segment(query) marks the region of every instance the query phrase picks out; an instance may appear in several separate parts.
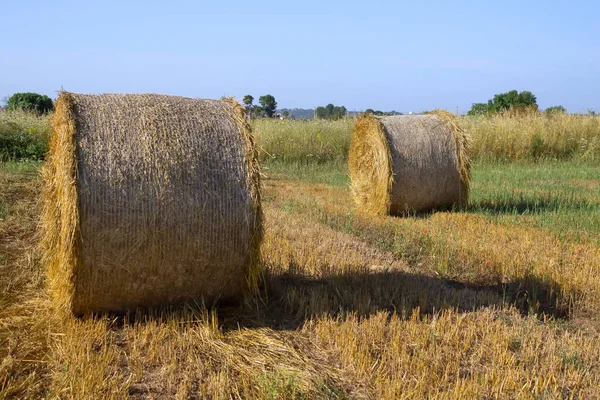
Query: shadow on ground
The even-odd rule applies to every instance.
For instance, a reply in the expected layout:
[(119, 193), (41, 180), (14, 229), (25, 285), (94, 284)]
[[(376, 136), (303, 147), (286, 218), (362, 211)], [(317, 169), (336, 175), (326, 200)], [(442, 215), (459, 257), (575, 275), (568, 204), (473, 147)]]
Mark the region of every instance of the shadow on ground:
[(484, 307), (495, 306), (500, 307), (508, 305), (515, 307), (524, 315), (532, 314), (559, 319), (569, 318), (568, 301), (560, 297), (561, 290), (558, 284), (530, 276), (507, 283), (470, 284), (441, 278), (410, 274), (398, 271), (375, 271), (377, 272), (351, 273), (314, 278), (289, 273), (265, 276), (260, 296), (253, 297), (240, 304), (203, 305), (199, 302), (182, 306), (141, 311), (124, 316), (116, 320), (140, 321), (170, 318), (189, 320), (216, 310), (220, 327), (225, 331), (243, 328), (258, 328), (265, 327), (278, 330), (293, 330), (301, 327), (307, 320), (327, 316), (343, 319), (350, 314), (364, 317), (385, 311), (407, 319), (417, 312), (422, 316), (429, 315), (448, 309), (469, 313)]
[(403, 217), (409, 217), (426, 219), (438, 212), (445, 212), (460, 211), (473, 214), (480, 214), (496, 216), (505, 215), (521, 215), (570, 210), (586, 210), (591, 211), (600, 209), (600, 204), (594, 204), (584, 200), (565, 199), (557, 197), (553, 197), (530, 199), (516, 197), (499, 201), (495, 200), (486, 200), (472, 201), (465, 207), (459, 210), (454, 208), (445, 208), (413, 213), (398, 213), (394, 216)]
[(565, 199), (564, 198), (552, 197), (533, 199), (528, 199), (516, 197), (499, 201), (495, 201), (483, 200), (475, 202), (471, 202), (468, 206), (465, 211), (471, 213), (477, 213), (489, 215), (522, 214), (534, 214), (542, 212), (550, 212), (562, 210), (588, 210), (599, 207), (583, 200)]
[(350, 313), (363, 317), (380, 312), (394, 313), (405, 318), (410, 317), (416, 308), (421, 315), (432, 314), (449, 308), (461, 312), (471, 312), (482, 307), (512, 305), (525, 314), (533, 313), (562, 319), (568, 317), (568, 308), (561, 305), (559, 297), (560, 287), (554, 282), (546, 282), (530, 276), (508, 283), (486, 284), (469, 284), (441, 278), (409, 274), (398, 271), (382, 271), (378, 272), (352, 273), (330, 276), (318, 279), (291, 274), (267, 276), (264, 295), (255, 302), (253, 315), (248, 314), (234, 322), (225, 318), (224, 325), (233, 328), (233, 323), (250, 327), (265, 326), (275, 329), (297, 329), (308, 319), (323, 316), (343, 317)]

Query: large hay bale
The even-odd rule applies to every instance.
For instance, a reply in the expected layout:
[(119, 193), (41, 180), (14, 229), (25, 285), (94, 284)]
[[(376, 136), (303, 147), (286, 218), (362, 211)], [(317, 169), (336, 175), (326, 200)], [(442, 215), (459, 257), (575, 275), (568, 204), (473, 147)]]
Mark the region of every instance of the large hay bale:
[(56, 102), (49, 153), (43, 173), (45, 183), (43, 224), (44, 232), (43, 247), (50, 291), (58, 305), (77, 314), (99, 311), (123, 311), (137, 307), (171, 304), (191, 299), (208, 301), (237, 297), (257, 285), (259, 248), (262, 237), (262, 216), (259, 188), (259, 173), (254, 143), (242, 107), (233, 100), (204, 100), (162, 95), (81, 95), (62, 92)]
[(358, 206), (371, 214), (400, 214), (452, 208), (453, 205), (462, 206), (467, 203), (470, 177), (470, 164), (467, 154), (468, 137), (460, 129), (453, 115), (445, 111), (437, 110), (430, 114), (420, 115), (377, 117), (366, 115), (360, 118), (354, 127), (349, 156), (349, 168), (352, 194)]

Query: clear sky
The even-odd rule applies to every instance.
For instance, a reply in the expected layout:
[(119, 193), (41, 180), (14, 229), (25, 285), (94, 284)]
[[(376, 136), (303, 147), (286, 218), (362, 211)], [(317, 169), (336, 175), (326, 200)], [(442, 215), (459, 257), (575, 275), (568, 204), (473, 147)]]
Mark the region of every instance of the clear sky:
[(281, 107), (311, 108), (329, 103), (344, 105), (350, 110), (374, 109), (416, 112), (436, 108), (465, 111), (475, 102), (485, 102), (495, 94), (513, 89), (533, 91), (541, 108), (561, 104), (571, 112), (584, 112), (588, 109), (600, 110), (600, 0), (544, 1), (513, 0), (495, 1), (301, 1), (267, 2), (229, 0), (208, 2), (187, 0), (161, 1), (104, 0), (100, 1), (64, 1), (0, 0), (0, 98), (16, 92), (32, 91), (55, 97), (58, 89), (86, 93), (119, 92), (153, 92), (205, 98), (273, 94)]

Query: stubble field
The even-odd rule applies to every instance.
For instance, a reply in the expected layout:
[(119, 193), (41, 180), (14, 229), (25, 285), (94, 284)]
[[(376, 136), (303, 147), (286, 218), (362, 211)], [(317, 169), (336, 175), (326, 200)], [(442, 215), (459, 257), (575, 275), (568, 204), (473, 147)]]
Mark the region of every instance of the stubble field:
[[(37, 247), (40, 191), (39, 162), (5, 162), (0, 165), (0, 321), (0, 398), (421, 398), (600, 398), (600, 178), (598, 118), (579, 117), (572, 121), (529, 120), (463, 121), (473, 135), (474, 171), (470, 205), (464, 210), (406, 217), (371, 217), (356, 209), (350, 200), (345, 162), (351, 121), (318, 122), (256, 121), (254, 125), (263, 158), (263, 204), (265, 212), (265, 237), (262, 251), (265, 270), (260, 294), (237, 306), (193, 304), (178, 308), (64, 320), (53, 315), (44, 286), (44, 273)], [(519, 126), (529, 126), (531, 132), (518, 134)]]

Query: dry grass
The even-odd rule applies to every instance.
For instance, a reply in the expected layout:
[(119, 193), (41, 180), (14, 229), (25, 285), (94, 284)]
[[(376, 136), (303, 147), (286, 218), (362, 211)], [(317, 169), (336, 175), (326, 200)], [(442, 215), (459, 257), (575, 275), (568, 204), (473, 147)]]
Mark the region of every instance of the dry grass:
[(116, 316), (59, 320), (53, 317), (43, 287), (35, 232), (40, 210), (37, 201), (40, 183), (36, 170), (5, 166), (0, 172), (0, 200), (9, 206), (0, 218), (0, 284), (8, 289), (0, 294), (0, 398), (292, 398), (596, 398), (600, 396), (599, 300), (600, 288), (600, 248), (592, 242), (561, 240), (545, 229), (499, 223), (482, 215), (442, 213), (423, 218), (368, 217), (354, 211), (346, 188), (292, 181), (283, 175), (265, 180), (265, 232), (263, 255), (267, 269), (261, 295), (237, 307), (207, 307), (196, 305)]
[[(534, 113), (513, 116), (507, 113), (492, 116), (466, 117), (458, 117), (459, 124), (472, 139), (469, 155), (472, 159), (513, 160), (526, 160), (549, 159), (560, 160), (581, 159), (595, 162), (600, 160), (600, 116)], [(355, 123), (354, 118), (345, 118), (336, 121), (314, 120), (282, 121), (274, 119), (260, 119), (252, 121), (252, 127), (256, 135), (261, 161), (272, 160), (288, 163), (338, 162), (343, 164), (347, 161), (352, 129)], [(47, 116), (41, 117), (21, 112), (5, 112), (0, 114), (0, 140), (3, 130), (12, 134), (16, 126), (18, 132), (23, 132), (23, 138), (17, 140), (20, 146), (33, 144), (33, 156), (41, 157), (40, 149), (44, 149), (51, 120)]]
[(43, 278), (40, 261), (36, 251), (37, 240), (36, 227), (39, 208), (37, 197), (39, 190), (39, 181), (36, 168), (32, 167), (22, 169), (17, 166), (0, 164), (0, 205), (4, 204), (5, 208), (0, 215), (0, 289), (0, 398), (15, 397), (40, 398), (44, 392), (48, 372), (48, 364), (50, 312), (47, 308), (47, 301), (43, 287)]
[(252, 128), (256, 135), (262, 161), (269, 160), (276, 160), (282, 162), (320, 163), (333, 161), (344, 162), (347, 158), (351, 131), (355, 121), (353, 118), (344, 118), (336, 121), (322, 120), (297, 120), (257, 119), (252, 122)]
[[(594, 242), (577, 243), (559, 239), (555, 234), (539, 229), (514, 225), (499, 224), (481, 215), (468, 213), (437, 213), (425, 218), (408, 218), (372, 217), (353, 210), (346, 200), (347, 192), (342, 189), (331, 189), (327, 195), (312, 189), (313, 185), (304, 186), (296, 184), (300, 187), (292, 191), (277, 191), (276, 203), (317, 223), (324, 224), (336, 230), (349, 233), (374, 246), (389, 250), (413, 267), (415, 272), (484, 287), (494, 287), (511, 292), (523, 291), (524, 297), (518, 299), (526, 310), (550, 312), (554, 315), (570, 315), (589, 314), (600, 308), (600, 250)], [(511, 284), (503, 288), (502, 284)]]
[(20, 110), (7, 110), (0, 113), (0, 125), (5, 124), (16, 125), (32, 132), (45, 133), (47, 134), (49, 131), (52, 115), (53, 114), (41, 115)]
[[(471, 141), (469, 156), (473, 159), (512, 160), (527, 160), (550, 159), (560, 160), (579, 159), (597, 162), (600, 158), (600, 116), (575, 115), (561, 114), (549, 116), (543, 113), (515, 116), (501, 114), (490, 117), (458, 117), (459, 124), (470, 137)], [(287, 162), (340, 161), (347, 160), (354, 120), (349, 118), (336, 121), (295, 121), (261, 120), (254, 123), (258, 143), (264, 150), (262, 154), (263, 161), (271, 158), (267, 154), (275, 154), (277, 159)]]
[(543, 159), (557, 159), (562, 160), (574, 158), (591, 161), (600, 161), (600, 117), (577, 115), (559, 114), (550, 116), (543, 113), (521, 115), (517, 117), (501, 114), (488, 117), (467, 117), (461, 118), (461, 123), (466, 132), (470, 134), (473, 140), (471, 148), (472, 157), (482, 158), (510, 160)]

